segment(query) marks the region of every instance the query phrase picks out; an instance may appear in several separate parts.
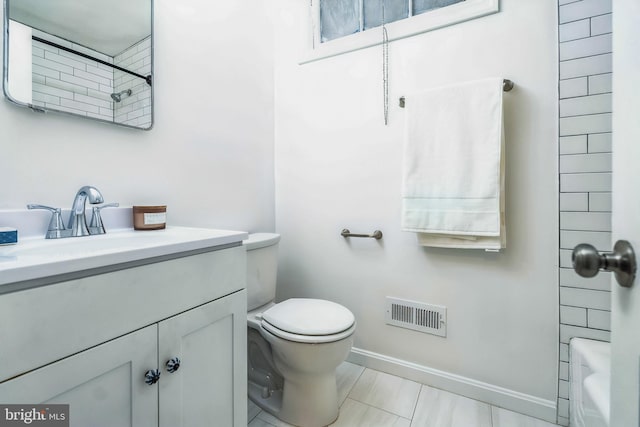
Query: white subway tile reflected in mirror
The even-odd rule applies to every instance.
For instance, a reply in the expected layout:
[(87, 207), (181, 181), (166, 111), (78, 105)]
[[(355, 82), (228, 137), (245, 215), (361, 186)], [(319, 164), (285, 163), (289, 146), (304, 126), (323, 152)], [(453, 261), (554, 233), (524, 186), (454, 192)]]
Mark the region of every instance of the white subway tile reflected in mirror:
[(141, 129), (150, 129), (153, 123), (152, 102), (152, 0), (117, 1), (106, 3), (93, 0), (59, 0), (52, 6), (31, 0), (6, 0), (5, 5), (6, 29), (4, 66), (7, 70), (3, 83), (5, 97), (16, 104), (39, 111), (55, 111)]

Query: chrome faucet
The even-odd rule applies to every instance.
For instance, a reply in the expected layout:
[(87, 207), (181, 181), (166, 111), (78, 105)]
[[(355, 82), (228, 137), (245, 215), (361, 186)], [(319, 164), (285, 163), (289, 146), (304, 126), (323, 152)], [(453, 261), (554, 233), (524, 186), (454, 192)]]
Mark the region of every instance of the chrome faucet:
[(65, 228), (62, 218), (61, 209), (37, 204), (31, 204), (27, 205), (27, 209), (42, 209), (49, 210), (52, 214), (48, 229), (45, 238), (48, 239), (54, 239), (85, 236), (106, 233), (100, 214), (101, 209), (108, 207), (117, 207), (119, 203), (112, 203), (99, 206), (93, 208), (93, 215), (90, 226), (87, 225), (85, 210), (87, 200), (92, 204), (99, 204), (104, 202), (103, 197), (99, 190), (91, 186), (84, 186), (77, 191), (73, 202), (67, 228)]
[(86, 220), (85, 212), (87, 198), (91, 204), (99, 204), (104, 202), (103, 197), (99, 190), (91, 186), (84, 186), (77, 191), (74, 199), (67, 227), (70, 231), (70, 236), (72, 237), (85, 236), (90, 235)]

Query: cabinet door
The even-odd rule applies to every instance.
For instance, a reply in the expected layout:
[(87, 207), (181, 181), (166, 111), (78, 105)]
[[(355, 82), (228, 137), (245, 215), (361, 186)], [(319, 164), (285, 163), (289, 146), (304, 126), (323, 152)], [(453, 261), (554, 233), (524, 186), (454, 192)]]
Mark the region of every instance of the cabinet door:
[(157, 367), (157, 326), (153, 325), (84, 351), (0, 384), (0, 402), (22, 404), (69, 404), (70, 427), (111, 427), (115, 426), (148, 427), (157, 426), (158, 387), (145, 384), (144, 375), (146, 371)]
[[(243, 290), (168, 319), (159, 324), (159, 361), (162, 377), (159, 383), (160, 427), (204, 427), (208, 426), (243, 427), (247, 426), (246, 395), (247, 379), (246, 366), (246, 292)], [(169, 374), (166, 368), (166, 362), (175, 356), (181, 361), (178, 371)]]

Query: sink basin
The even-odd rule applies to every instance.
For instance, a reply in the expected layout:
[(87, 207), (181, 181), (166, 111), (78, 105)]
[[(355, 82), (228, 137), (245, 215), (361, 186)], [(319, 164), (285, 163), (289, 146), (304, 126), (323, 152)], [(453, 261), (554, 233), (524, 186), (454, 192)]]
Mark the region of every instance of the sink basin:
[[(29, 238), (21, 240), (17, 245), (0, 246), (0, 294), (17, 290), (12, 284), (31, 281), (35, 287), (55, 276), (67, 275), (83, 271), (147, 260), (152, 258), (178, 256), (185, 252), (210, 250), (215, 247), (238, 244), (249, 236), (245, 232), (183, 227), (169, 227), (163, 230), (147, 231), (136, 231), (132, 229), (115, 230), (102, 235), (60, 239)], [(28, 283), (19, 289), (30, 287)]]

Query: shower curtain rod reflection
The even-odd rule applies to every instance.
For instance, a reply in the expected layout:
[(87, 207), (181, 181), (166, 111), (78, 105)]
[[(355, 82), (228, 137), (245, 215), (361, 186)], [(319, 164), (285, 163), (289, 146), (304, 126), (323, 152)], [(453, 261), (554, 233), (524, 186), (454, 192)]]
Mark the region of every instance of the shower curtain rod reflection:
[[(503, 79), (503, 90), (504, 92), (508, 92), (512, 90), (514, 86), (514, 84), (511, 80), (507, 79)], [(405, 108), (405, 97), (403, 96), (399, 98), (399, 105), (401, 108)]]
[(143, 79), (145, 80), (147, 84), (152, 85), (152, 75), (145, 76), (131, 71), (113, 64), (111, 64), (105, 61), (77, 51), (36, 36), (32, 36), (32, 39), (40, 42), (77, 55), (97, 62)]

